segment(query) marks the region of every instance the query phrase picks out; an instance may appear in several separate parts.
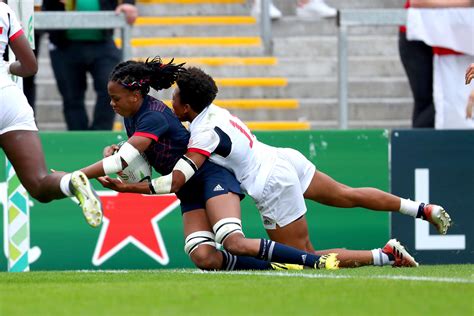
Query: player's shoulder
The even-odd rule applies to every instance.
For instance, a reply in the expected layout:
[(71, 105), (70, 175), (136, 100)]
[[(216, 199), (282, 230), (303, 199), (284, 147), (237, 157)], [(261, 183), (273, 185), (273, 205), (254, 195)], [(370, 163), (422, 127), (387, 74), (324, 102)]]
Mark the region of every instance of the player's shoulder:
[(5, 3), (0, 1), (0, 12), (1, 12), (12, 14), (13, 12), (13, 11), (9, 5)]

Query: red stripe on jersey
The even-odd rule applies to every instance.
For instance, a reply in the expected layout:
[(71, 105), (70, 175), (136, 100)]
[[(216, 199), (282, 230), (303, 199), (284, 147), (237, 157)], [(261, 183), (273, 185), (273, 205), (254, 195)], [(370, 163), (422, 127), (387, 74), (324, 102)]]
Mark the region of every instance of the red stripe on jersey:
[(3, 27), (0, 27), (0, 36), (3, 32)]
[(158, 137), (155, 135), (150, 133), (142, 132), (136, 132), (131, 136), (139, 136), (149, 138), (155, 141), (155, 142), (158, 141)]
[(11, 36), (10, 37), (10, 42), (13, 42), (15, 39), (24, 34), (23, 30), (21, 28), (20, 30), (16, 32), (16, 33)]
[(433, 54), (438, 55), (463, 55), (462, 53), (446, 48), (440, 47), (433, 47)]
[(188, 152), (195, 152), (203, 155), (207, 157), (210, 157), (211, 153), (208, 152), (204, 150), (196, 148), (188, 148)]

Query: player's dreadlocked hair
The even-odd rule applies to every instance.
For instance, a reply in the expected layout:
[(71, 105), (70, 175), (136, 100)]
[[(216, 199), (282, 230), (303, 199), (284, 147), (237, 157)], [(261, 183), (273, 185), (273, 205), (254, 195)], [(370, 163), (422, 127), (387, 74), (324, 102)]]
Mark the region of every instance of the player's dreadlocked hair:
[(179, 88), (179, 95), (182, 103), (190, 105), (192, 109), (198, 113), (202, 112), (205, 108), (211, 104), (216, 97), (218, 90), (217, 86), (213, 78), (200, 69), (195, 67), (191, 67), (186, 69), (188, 70), (182, 73), (177, 80), (177, 84)]
[(183, 67), (184, 63), (178, 64), (173, 64), (174, 58), (167, 64), (163, 63), (160, 57), (154, 57), (153, 59), (147, 58), (145, 62), (135, 61), (131, 60), (119, 63), (113, 70), (108, 80), (120, 83), (124, 87), (129, 90), (139, 90), (143, 97), (147, 95), (151, 87), (157, 90), (166, 89), (176, 82), (180, 75), (182, 73), (186, 71)]

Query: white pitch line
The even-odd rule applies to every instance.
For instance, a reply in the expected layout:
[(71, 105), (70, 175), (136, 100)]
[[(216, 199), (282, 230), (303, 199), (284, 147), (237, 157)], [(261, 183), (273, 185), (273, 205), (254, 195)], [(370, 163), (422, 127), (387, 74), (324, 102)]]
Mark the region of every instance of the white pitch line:
[(417, 281), (430, 282), (453, 283), (462, 283), (473, 284), (474, 280), (458, 278), (438, 277), (413, 276), (395, 275), (383, 275), (361, 276), (346, 275), (326, 274), (310, 274), (298, 272), (276, 271), (219, 271), (187, 270), (175, 269), (160, 269), (155, 270), (88, 270), (66, 271), (65, 272), (97, 273), (123, 274), (136, 272), (159, 273), (165, 273), (196, 274), (213, 274), (236, 275), (262, 276), (277, 277), (301, 278), (316, 279), (356, 279), (367, 280), (376, 279), (402, 281)]
[(331, 274), (308, 274), (299, 272), (297, 273), (289, 273), (284, 271), (278, 272), (274, 271), (270, 272), (248, 271), (220, 271), (210, 272), (197, 270), (197, 271), (174, 270), (173, 272), (188, 274), (195, 274), (210, 273), (232, 275), (252, 275), (259, 276), (282, 277), (298, 278), (321, 279), (384, 279), (389, 280), (412, 281), (440, 282), (449, 283), (466, 283), (473, 284), (474, 280), (465, 279), (459, 278), (437, 277), (411, 276), (393, 275), (394, 276), (384, 275), (362, 276), (339, 275)]

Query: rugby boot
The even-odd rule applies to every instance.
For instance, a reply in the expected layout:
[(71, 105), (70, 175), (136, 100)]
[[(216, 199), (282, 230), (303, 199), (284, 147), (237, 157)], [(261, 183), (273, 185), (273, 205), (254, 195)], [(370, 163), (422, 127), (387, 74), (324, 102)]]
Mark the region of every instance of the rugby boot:
[(432, 204), (427, 204), (421, 203), (419, 207), (417, 217), (427, 221), (434, 225), (439, 233), (445, 235), (452, 222), (450, 217), (448, 213), (440, 206)]
[(88, 224), (93, 227), (98, 227), (102, 223), (103, 213), (100, 198), (92, 187), (89, 180), (83, 172), (79, 171), (74, 171), (71, 176), (70, 187), (71, 191), (77, 199), (78, 199), (83, 212), (83, 214)]
[(394, 239), (390, 239), (384, 247), (380, 250), (389, 257), (390, 261), (393, 261), (392, 267), (417, 267), (420, 265), (416, 261), (408, 252), (405, 248), (398, 240)]

